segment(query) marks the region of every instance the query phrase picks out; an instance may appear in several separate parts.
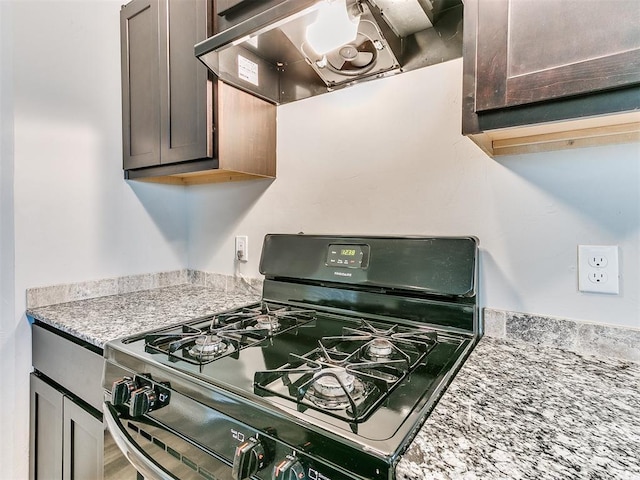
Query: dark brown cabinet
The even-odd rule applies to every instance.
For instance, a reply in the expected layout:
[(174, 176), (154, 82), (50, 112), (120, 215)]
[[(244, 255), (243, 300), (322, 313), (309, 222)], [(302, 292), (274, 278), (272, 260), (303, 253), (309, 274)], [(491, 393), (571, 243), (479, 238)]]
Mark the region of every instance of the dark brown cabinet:
[(133, 0), (121, 9), (122, 98), (123, 104), (123, 161), (126, 178), (167, 183), (188, 184), (275, 176), (276, 106), (221, 83), (194, 56), (194, 45), (212, 33), (212, 0)]
[[(464, 78), (463, 133), (469, 135), (490, 154), (515, 153), (519, 145), (524, 152), (631, 140), (640, 138), (637, 112), (640, 108), (640, 13), (636, 0), (614, 0), (603, 2), (572, 0), (537, 2), (517, 0), (466, 0), (464, 16)], [(524, 126), (528, 129), (511, 129)]]

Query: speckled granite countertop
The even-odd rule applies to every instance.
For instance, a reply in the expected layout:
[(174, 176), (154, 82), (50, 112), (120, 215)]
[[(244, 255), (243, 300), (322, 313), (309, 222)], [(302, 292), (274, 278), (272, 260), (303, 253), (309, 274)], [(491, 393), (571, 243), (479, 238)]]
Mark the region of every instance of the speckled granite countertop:
[(187, 284), (77, 301), (36, 308), (27, 310), (27, 314), (34, 318), (83, 340), (102, 348), (107, 341), (126, 336), (245, 305), (260, 300), (259, 292), (251, 293), (244, 291), (229, 293), (208, 287)]
[[(397, 478), (403, 480), (444, 479), (484, 480), (544, 479), (605, 479), (640, 480), (640, 364), (613, 360), (604, 360), (523, 342), (485, 337), (480, 342), (437, 405), (397, 466)], [(30, 309), (27, 313), (35, 318), (100, 347), (112, 339), (232, 308), (258, 300), (258, 293), (231, 293), (194, 285), (181, 285)]]
[(443, 396), (397, 467), (398, 478), (407, 480), (440, 479), (488, 480), (505, 479), (608, 479), (640, 479), (640, 364), (614, 360), (604, 360), (523, 342), (502, 340), (484, 337), (480, 342)]

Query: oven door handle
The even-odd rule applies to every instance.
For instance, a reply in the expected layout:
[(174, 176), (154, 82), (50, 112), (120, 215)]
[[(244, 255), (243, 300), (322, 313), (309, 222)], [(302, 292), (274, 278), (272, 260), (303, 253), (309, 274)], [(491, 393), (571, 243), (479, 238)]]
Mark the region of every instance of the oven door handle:
[(104, 416), (107, 428), (116, 444), (126, 458), (146, 480), (180, 480), (154, 461), (134, 440), (126, 430), (119, 418), (118, 412), (110, 402), (104, 402), (103, 406)]

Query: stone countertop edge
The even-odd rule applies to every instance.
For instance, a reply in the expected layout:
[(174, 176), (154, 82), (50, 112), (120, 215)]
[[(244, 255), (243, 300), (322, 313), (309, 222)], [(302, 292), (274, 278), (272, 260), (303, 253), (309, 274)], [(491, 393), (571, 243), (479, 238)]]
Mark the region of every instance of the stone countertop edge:
[(26, 314), (30, 317), (98, 347), (103, 348), (105, 343), (114, 339), (175, 324), (196, 318), (243, 306), (260, 300), (260, 294), (245, 291), (227, 292), (221, 289), (189, 284), (179, 285), (121, 294), (100, 297), (28, 309)]

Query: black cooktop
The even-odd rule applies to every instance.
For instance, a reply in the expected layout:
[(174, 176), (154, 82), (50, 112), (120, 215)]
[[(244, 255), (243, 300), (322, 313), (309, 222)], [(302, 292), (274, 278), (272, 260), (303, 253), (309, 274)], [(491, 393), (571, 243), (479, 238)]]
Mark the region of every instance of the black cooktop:
[[(177, 370), (219, 388), (262, 403), (266, 402), (293, 415), (327, 429), (338, 429), (344, 434), (384, 443), (396, 435), (412, 413), (420, 410), (439, 386), (441, 381), (471, 343), (472, 337), (459, 332), (436, 330), (428, 326), (401, 325), (391, 319), (377, 319), (340, 315), (306, 309), (288, 307), (295, 315), (285, 316), (280, 331), (258, 334), (259, 330), (249, 329), (244, 341), (237, 325), (228, 323), (228, 334), (215, 329), (223, 338), (230, 338), (229, 347), (215, 358), (205, 357), (200, 361), (188, 352), (195, 341), (182, 343), (183, 339), (204, 336), (216, 319), (205, 317), (183, 325), (168, 328), (123, 340), (126, 350), (149, 363), (158, 363), (172, 370)], [(331, 395), (314, 392), (313, 376), (327, 369), (344, 368), (355, 385), (351, 388), (339, 374), (325, 373), (325, 387)], [(230, 318), (247, 311), (281, 310), (283, 305), (258, 303), (224, 314)], [(379, 347), (384, 355), (374, 358), (361, 347), (384, 338), (390, 338), (392, 347)], [(168, 346), (177, 341), (179, 347), (170, 353)]]

